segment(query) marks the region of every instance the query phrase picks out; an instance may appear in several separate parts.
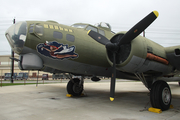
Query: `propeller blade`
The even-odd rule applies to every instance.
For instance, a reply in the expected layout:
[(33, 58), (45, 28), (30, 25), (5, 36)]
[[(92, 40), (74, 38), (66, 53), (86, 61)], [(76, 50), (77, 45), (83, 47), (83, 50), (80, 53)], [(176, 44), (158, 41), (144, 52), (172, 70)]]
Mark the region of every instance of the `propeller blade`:
[(92, 30), (89, 30), (87, 33), (89, 36), (98, 42), (104, 45), (106, 45), (106, 43), (110, 42), (106, 37)]
[(90, 30), (87, 33), (89, 36), (98, 42), (106, 46), (106, 49), (111, 51), (112, 53), (113, 51), (113, 62), (112, 75), (111, 79), (110, 94), (110, 100), (113, 101), (114, 99), (115, 90), (116, 74), (116, 53), (120, 47), (120, 45), (129, 43), (135, 38), (142, 32), (157, 18), (159, 14), (157, 11), (154, 11), (152, 12), (144, 18), (133, 27), (124, 35), (121, 37), (119, 43), (111, 43), (111, 41), (109, 40), (104, 36), (94, 31)]
[(116, 54), (114, 51), (113, 56), (113, 67), (111, 79), (110, 93), (110, 100), (113, 101), (114, 101), (115, 88), (116, 76)]
[(144, 18), (133, 27), (122, 37), (118, 45), (118, 46), (122, 44), (126, 44), (129, 43), (142, 32), (157, 18), (159, 14), (157, 11), (154, 11), (152, 12)]

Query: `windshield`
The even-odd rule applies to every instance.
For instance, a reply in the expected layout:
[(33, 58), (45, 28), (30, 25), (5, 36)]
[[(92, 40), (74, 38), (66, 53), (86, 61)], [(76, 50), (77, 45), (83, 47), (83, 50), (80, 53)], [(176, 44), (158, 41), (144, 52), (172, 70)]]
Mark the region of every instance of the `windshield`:
[(72, 27), (79, 28), (84, 28), (88, 25), (82, 24), (73, 24)]
[(6, 77), (10, 77), (11, 75), (11, 73), (5, 75)]
[(96, 27), (100, 27), (105, 28), (111, 30), (111, 27), (109, 23), (102, 22), (100, 23), (95, 24)]

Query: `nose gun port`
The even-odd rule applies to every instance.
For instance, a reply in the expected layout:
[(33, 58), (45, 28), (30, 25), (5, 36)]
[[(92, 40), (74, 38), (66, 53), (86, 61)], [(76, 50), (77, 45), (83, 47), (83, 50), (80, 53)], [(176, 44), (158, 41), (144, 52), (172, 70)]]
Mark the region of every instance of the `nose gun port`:
[(18, 54), (20, 54), (22, 51), (24, 44), (26, 40), (27, 32), (27, 23), (25, 22), (19, 22), (13, 25), (9, 28), (8, 29), (5, 34), (6, 37), (13, 51), (14, 51)]

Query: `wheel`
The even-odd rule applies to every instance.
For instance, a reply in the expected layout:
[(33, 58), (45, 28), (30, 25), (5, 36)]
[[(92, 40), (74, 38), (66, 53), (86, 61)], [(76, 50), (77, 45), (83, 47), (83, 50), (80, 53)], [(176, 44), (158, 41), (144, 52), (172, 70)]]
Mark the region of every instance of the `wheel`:
[(180, 82), (178, 82), (179, 84), (180, 87)]
[(78, 96), (81, 95), (81, 94), (83, 90), (83, 85), (79, 85), (80, 80), (78, 78), (74, 78), (74, 79), (69, 81), (67, 85), (67, 92), (72, 95), (74, 96)]
[(171, 102), (171, 91), (168, 84), (164, 81), (156, 81), (152, 86), (150, 93), (150, 99), (152, 107), (161, 109), (162, 111), (167, 110), (169, 109)]

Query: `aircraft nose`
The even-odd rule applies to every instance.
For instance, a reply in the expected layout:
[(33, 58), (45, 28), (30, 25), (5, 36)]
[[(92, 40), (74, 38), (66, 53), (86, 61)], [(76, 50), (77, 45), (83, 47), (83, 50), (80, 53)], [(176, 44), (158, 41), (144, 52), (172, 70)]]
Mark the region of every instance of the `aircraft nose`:
[(6, 37), (10, 45), (13, 50), (14, 51), (19, 54), (20, 53), (22, 52), (23, 47), (26, 40), (27, 32), (27, 23), (25, 22), (19, 22), (15, 24), (14, 24), (8, 28), (5, 34)]

